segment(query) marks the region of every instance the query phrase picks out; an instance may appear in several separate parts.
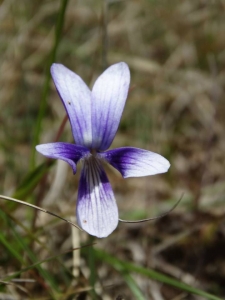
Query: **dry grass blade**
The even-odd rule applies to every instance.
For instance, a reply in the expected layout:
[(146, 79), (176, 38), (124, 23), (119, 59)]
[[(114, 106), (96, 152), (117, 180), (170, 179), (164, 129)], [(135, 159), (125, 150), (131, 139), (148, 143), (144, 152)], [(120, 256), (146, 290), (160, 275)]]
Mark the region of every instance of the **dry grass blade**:
[(20, 285), (18, 284), (12, 283), (14, 282), (9, 282), (0, 280), (0, 284), (9, 285), (11, 285), (19, 289), (25, 293), (30, 296), (30, 295), (27, 289), (26, 289)]
[(83, 231), (79, 226), (68, 220), (63, 218), (63, 217), (58, 216), (58, 215), (47, 210), (32, 204), (24, 202), (24, 201), (9, 197), (8, 196), (0, 195), (0, 198), (6, 200), (11, 201), (22, 204), (27, 206), (38, 210), (48, 214), (56, 217), (66, 222), (80, 230)]
[(182, 194), (180, 198), (170, 210), (166, 212), (159, 216), (153, 217), (148, 218), (139, 220), (125, 220), (119, 219), (120, 222), (127, 223), (140, 223), (156, 220), (164, 217), (165, 216), (166, 216), (172, 212), (178, 205), (182, 199), (184, 194)]
[(91, 243), (91, 244), (84, 245), (77, 248), (70, 249), (65, 251), (61, 253), (47, 258), (41, 261), (39, 261), (29, 266), (24, 268), (19, 271), (15, 272), (15, 273), (4, 278), (2, 282), (5, 284), (8, 281), (16, 277), (22, 273), (27, 271), (43, 263), (50, 261), (59, 257), (62, 255), (69, 253), (73, 251), (78, 250), (82, 248), (84, 248), (95, 245), (95, 243)]

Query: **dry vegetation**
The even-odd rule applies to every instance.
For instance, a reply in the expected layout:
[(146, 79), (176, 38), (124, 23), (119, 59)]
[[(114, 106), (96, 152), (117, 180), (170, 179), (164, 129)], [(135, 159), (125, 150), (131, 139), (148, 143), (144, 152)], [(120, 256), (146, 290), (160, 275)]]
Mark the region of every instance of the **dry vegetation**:
[[(159, 215), (170, 209), (184, 192), (181, 203), (171, 214), (155, 222), (136, 224), (120, 224), (112, 235), (102, 240), (92, 239), (64, 222), (20, 205), (14, 205), (0, 199), (0, 222), (1, 226), (0, 251), (0, 279), (33, 263), (75, 247), (95, 242), (96, 246), (121, 259), (154, 269), (191, 285), (225, 298), (225, 142), (225, 37), (225, 0), (185, 0), (181, 1), (147, 0), (108, 1), (108, 9), (103, 5), (103, 1), (85, 0), (70, 0), (66, 10), (63, 34), (57, 51), (56, 62), (60, 62), (76, 72), (91, 86), (104, 67), (118, 61), (127, 61), (132, 73), (131, 90), (113, 147), (127, 145), (145, 148), (162, 154), (172, 163), (168, 173), (151, 177), (124, 180), (112, 169), (107, 168), (120, 210), (121, 218), (136, 219)], [(5, 195), (11, 196), (31, 169), (30, 160), (32, 144), (48, 63), (49, 54), (53, 46), (54, 30), (60, 4), (59, 0), (19, 0), (2, 0), (0, 7), (0, 125), (0, 192)], [(104, 262), (94, 261), (90, 253), (74, 251), (42, 265), (42, 270), (33, 268), (17, 277), (23, 281), (0, 285), (0, 299), (136, 299), (127, 284), (124, 276)], [(79, 175), (73, 176), (71, 170), (64, 163), (57, 161), (35, 188), (22, 199), (48, 209), (68, 219), (72, 218), (75, 206)], [(65, 114), (52, 82), (47, 102), (47, 107), (42, 123), (41, 142), (49, 142), (54, 140)], [(154, 300), (203, 299), (133, 273), (133, 278), (146, 298)], [(51, 274), (55, 281), (55, 296), (51, 294), (43, 270)], [(96, 294), (90, 294), (89, 270), (96, 272), (95, 280)], [(68, 124), (59, 140), (73, 141)], [(7, 247), (6, 242), (21, 255), (21, 261)], [(45, 160), (36, 154), (36, 166)], [(108, 23), (107, 34), (103, 24), (107, 19)]]

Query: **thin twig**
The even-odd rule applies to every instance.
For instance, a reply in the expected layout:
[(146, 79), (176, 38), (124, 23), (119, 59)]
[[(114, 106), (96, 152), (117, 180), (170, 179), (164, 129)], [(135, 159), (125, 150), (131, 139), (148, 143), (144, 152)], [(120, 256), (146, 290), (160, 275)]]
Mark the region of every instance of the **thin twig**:
[(24, 201), (9, 197), (8, 196), (0, 195), (1, 200), (2, 199), (11, 201), (25, 205), (33, 208), (46, 213), (50, 215), (54, 216), (66, 222), (82, 231), (83, 231), (79, 226), (68, 220), (63, 218), (63, 217), (58, 216), (58, 215), (47, 210), (32, 204), (25, 202)]
[(67, 113), (64, 117), (62, 122), (58, 130), (57, 134), (55, 138), (55, 141), (53, 142), (57, 142), (62, 134), (63, 131), (65, 126), (68, 119), (68, 117)]
[(127, 223), (139, 223), (155, 220), (159, 219), (163, 217), (164, 217), (172, 212), (178, 205), (182, 199), (184, 194), (182, 194), (180, 198), (170, 210), (166, 212), (159, 216), (155, 217), (148, 218), (139, 220), (125, 220), (119, 219), (120, 222)]
[[(22, 286), (13, 282), (9, 282), (1, 280), (0, 279), (0, 284), (5, 285), (11, 285), (19, 289), (25, 293), (30, 296), (30, 294), (27, 289), (26, 289)], [(5, 297), (4, 299), (6, 299)]]

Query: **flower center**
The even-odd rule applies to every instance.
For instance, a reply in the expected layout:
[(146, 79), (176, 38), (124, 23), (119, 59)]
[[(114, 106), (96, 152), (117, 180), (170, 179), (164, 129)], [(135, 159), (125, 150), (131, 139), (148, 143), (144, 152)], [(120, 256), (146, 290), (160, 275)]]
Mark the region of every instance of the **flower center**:
[(92, 149), (91, 148), (89, 155), (88, 154), (85, 158), (84, 156), (84, 166), (85, 166), (92, 169), (95, 168), (99, 168), (100, 164), (100, 160), (97, 154), (96, 150)]
[(96, 156), (97, 153), (95, 149), (91, 149), (90, 152), (93, 156)]

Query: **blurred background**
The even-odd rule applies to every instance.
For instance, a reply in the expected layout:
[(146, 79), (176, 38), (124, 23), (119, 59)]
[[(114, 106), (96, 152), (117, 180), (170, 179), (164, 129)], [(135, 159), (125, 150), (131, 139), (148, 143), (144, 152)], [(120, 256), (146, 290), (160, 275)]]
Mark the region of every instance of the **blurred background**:
[[(122, 219), (134, 220), (157, 216), (169, 210), (183, 196), (181, 201), (174, 211), (165, 217), (152, 222), (135, 224), (120, 223), (117, 229), (107, 238), (101, 240), (93, 238), (60, 220), (22, 205), (0, 199), (0, 299), (151, 299), (155, 300), (180, 299), (207, 299), (207, 297), (193, 295), (183, 290), (136, 273), (118, 271), (113, 257), (163, 274), (197, 288), (225, 298), (225, 140), (224, 136), (225, 112), (225, 18), (225, 0), (187, 0), (179, 1), (151, 0), (67, 0), (19, 0), (0, 0), (0, 193), (44, 208), (74, 222), (79, 172), (73, 177), (72, 170), (64, 162), (56, 161), (50, 163), (35, 151), (34, 146), (39, 143), (52, 142), (56, 139), (67, 142), (73, 142), (69, 121), (60, 135), (60, 127), (66, 114), (49, 75), (49, 67), (53, 61), (63, 64), (81, 76), (90, 87), (105, 68), (114, 63), (125, 60), (131, 71), (131, 87), (118, 133), (111, 147), (133, 146), (147, 149), (161, 154), (170, 161), (171, 167), (168, 173), (150, 177), (124, 179), (114, 170), (106, 166), (108, 176), (113, 187)], [(93, 249), (103, 249), (112, 258), (108, 263)], [(64, 252), (70, 249), (92, 243), (97, 243), (80, 251)], [(34, 267), (32, 265), (54, 255), (58, 257)]]

